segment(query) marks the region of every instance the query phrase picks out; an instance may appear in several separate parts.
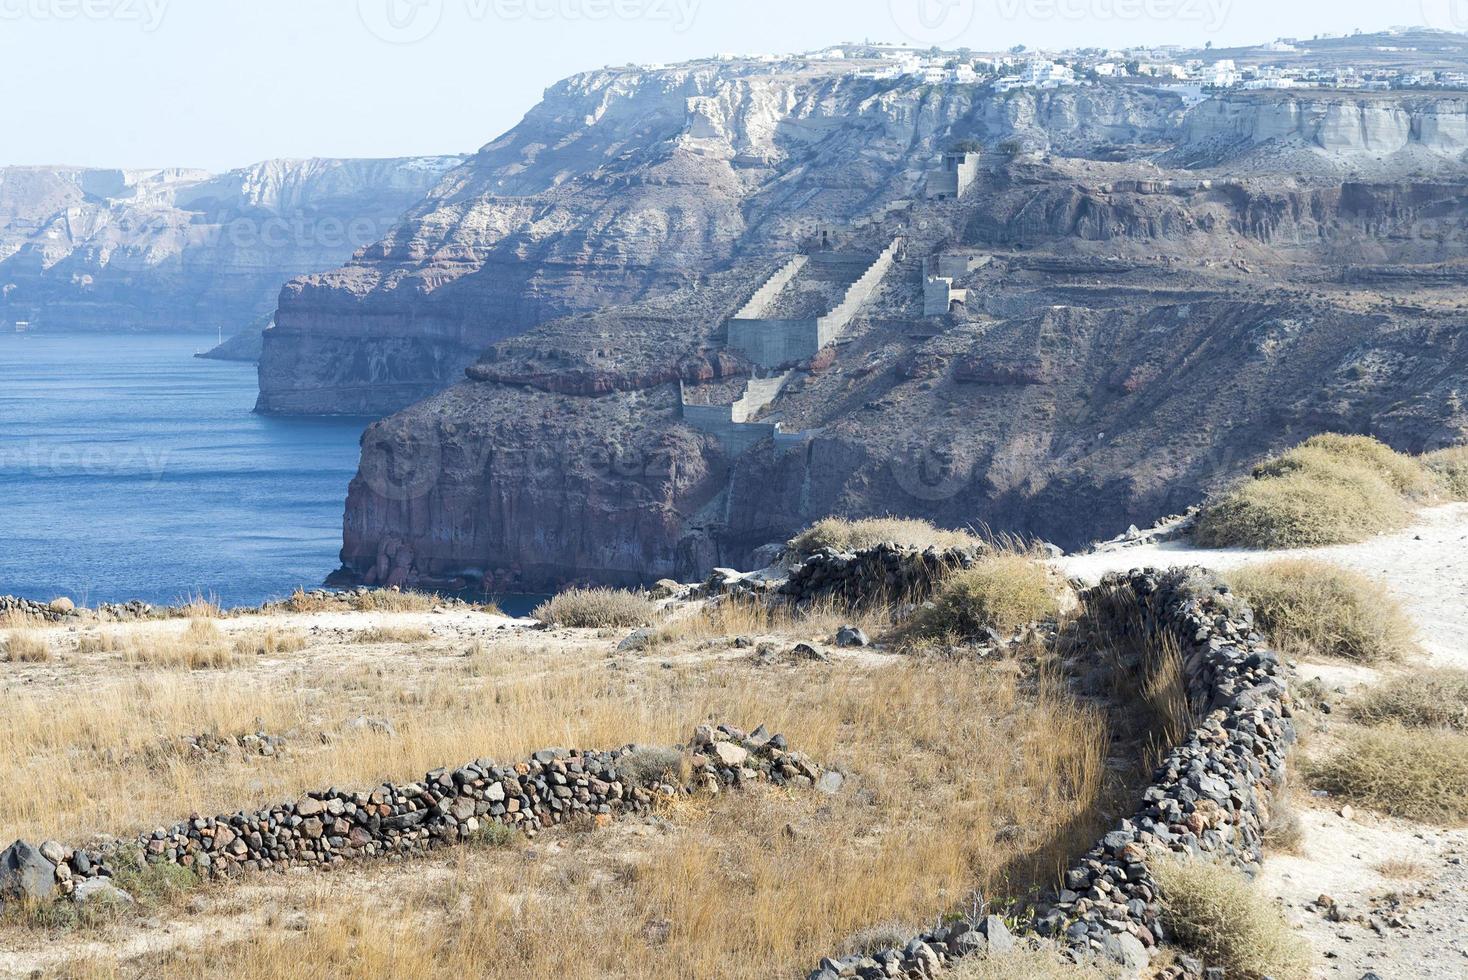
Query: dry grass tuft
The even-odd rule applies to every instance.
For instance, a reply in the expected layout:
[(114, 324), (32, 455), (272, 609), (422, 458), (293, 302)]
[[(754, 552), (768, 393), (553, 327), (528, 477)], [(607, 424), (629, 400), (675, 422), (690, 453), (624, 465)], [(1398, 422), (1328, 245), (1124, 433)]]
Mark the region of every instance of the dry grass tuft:
[(824, 548), (844, 552), (860, 551), (887, 542), (921, 548), (934, 547), (940, 550), (952, 548), (982, 548), (985, 544), (978, 536), (967, 532), (941, 529), (926, 520), (894, 517), (872, 518), (853, 520), (829, 516), (789, 541), (788, 548), (799, 554), (811, 554)]
[(424, 642), (433, 638), (432, 631), (419, 627), (402, 627), (380, 626), (366, 629), (355, 634), (354, 638), (357, 642), (365, 644), (404, 643)]
[(237, 653), (246, 657), (259, 657), (274, 656), (299, 652), (305, 649), (307, 645), (306, 637), (298, 631), (282, 630), (273, 627), (241, 634), (236, 634), (234, 638), (234, 646)]
[(536, 608), (531, 614), (533, 618), (549, 625), (573, 628), (618, 628), (643, 626), (654, 620), (658, 607), (642, 593), (603, 588), (587, 589), (573, 589), (560, 594)]
[(1370, 725), (1398, 724), (1410, 728), (1438, 728), (1468, 731), (1468, 671), (1456, 669), (1419, 670), (1392, 678), (1365, 691), (1350, 704), (1350, 713), (1355, 720)]
[(1229, 977), (1250, 980), (1271, 977), (1277, 980), (1308, 980), (1313, 976), (1315, 957), (1307, 941), (1291, 929), (1281, 909), (1258, 893), (1244, 876), (1231, 868), (1199, 861), (1162, 861), (1152, 865), (1163, 891), (1163, 919), (1176, 943), (1203, 959), (1205, 967), (1224, 969)]
[(1431, 868), (1422, 862), (1401, 858), (1393, 858), (1382, 861), (1373, 867), (1376, 872), (1387, 879), (1414, 881), (1425, 879), (1431, 875)]
[(1044, 564), (1024, 555), (1006, 554), (985, 559), (971, 569), (954, 572), (945, 578), (930, 604), (925, 604), (914, 617), (911, 628), (914, 635), (927, 638), (950, 637), (969, 639), (982, 636), (990, 629), (1007, 634), (1024, 625), (1059, 615), (1059, 593), (1065, 588), (1052, 570)]
[(1315, 786), (1388, 815), (1427, 823), (1454, 824), (1468, 823), (1468, 735), (1452, 732), (1389, 727), (1348, 731), (1341, 746), (1324, 760), (1307, 764), (1307, 773)]
[(1427, 466), (1437, 477), (1443, 493), (1454, 500), (1468, 501), (1468, 446), (1459, 446), (1438, 451), (1430, 454), (1424, 458)]
[(1194, 537), (1204, 547), (1287, 548), (1351, 543), (1406, 525), (1413, 502), (1429, 498), (1437, 483), (1421, 460), (1398, 453), (1373, 439), (1324, 434), (1260, 465), (1249, 479), (1202, 509)]
[(1319, 561), (1289, 560), (1241, 569), (1229, 574), (1230, 585), (1252, 605), (1260, 625), (1282, 650), (1300, 655), (1335, 657), (1361, 663), (1378, 663), (1398, 660), (1415, 648), (1415, 632), (1411, 620), (1380, 584), (1365, 576)]
[(38, 630), (15, 630), (5, 635), (3, 646), (4, 661), (11, 663), (28, 663), (33, 664), (51, 662), (52, 653), (44, 633)]
[[(392, 588), (345, 593), (347, 607), (360, 612), (427, 612), (439, 605), (441, 600), (432, 594), (407, 592)], [(299, 613), (324, 612), (337, 612), (343, 610), (343, 602), (335, 597), (325, 597), (297, 589), (283, 604), (289, 611)]]
[(955, 969), (943, 975), (953, 980), (1104, 980), (1108, 975), (1095, 967), (1076, 965), (1062, 958), (1054, 949), (1021, 946), (1008, 953), (973, 957), (961, 962)]
[(121, 649), (125, 661), (136, 667), (181, 668), (192, 670), (226, 669), (249, 662), (253, 658), (248, 646), (241, 648), (232, 643), (213, 621), (206, 619), (192, 619), (182, 632), (151, 632), (127, 635)]

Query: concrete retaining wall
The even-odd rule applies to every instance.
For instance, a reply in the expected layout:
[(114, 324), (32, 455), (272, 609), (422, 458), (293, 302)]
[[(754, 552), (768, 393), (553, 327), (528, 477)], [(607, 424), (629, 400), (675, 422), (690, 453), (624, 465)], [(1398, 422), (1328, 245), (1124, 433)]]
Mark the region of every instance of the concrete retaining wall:
[(792, 258), (769, 278), (754, 294), (747, 304), (735, 314), (734, 319), (761, 319), (772, 303), (806, 265), (809, 260), (809, 255), (799, 254)]

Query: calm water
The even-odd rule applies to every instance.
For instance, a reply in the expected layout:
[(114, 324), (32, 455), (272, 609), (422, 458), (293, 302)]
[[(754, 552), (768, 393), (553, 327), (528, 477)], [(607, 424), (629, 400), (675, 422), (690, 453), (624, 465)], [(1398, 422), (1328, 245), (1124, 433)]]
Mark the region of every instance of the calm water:
[(64, 594), (86, 604), (135, 598), (161, 605), (191, 594), (213, 594), (227, 605), (250, 604), (285, 595), (298, 586), (316, 587), (338, 564), (344, 499), (358, 460), (358, 440), (367, 420), (273, 419), (250, 414), (257, 393), (254, 365), (198, 360), (194, 351), (213, 345), (211, 336), (2, 335), (0, 339), (0, 593), (47, 599)]

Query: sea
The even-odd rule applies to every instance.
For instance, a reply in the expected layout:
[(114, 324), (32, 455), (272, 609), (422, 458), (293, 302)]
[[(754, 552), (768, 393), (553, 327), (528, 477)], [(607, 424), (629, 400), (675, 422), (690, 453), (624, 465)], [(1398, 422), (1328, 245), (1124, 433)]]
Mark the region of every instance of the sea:
[[(339, 564), (344, 502), (358, 462), (359, 438), (370, 418), (278, 418), (252, 414), (257, 390), (255, 365), (195, 358), (217, 338), (198, 334), (0, 333), (0, 593), (47, 601), (63, 595), (85, 605), (133, 600), (166, 605), (202, 596), (227, 606), (250, 605), (287, 596), (297, 587), (316, 588)], [(529, 597), (505, 597), (505, 606), (519, 612)]]

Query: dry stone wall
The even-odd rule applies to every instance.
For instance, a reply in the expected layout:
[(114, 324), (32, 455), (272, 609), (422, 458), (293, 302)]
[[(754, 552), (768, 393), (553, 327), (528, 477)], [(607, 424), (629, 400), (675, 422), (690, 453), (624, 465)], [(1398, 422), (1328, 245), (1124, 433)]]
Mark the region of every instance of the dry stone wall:
[[(1252, 611), (1211, 574), (1199, 569), (1145, 570), (1111, 577), (1083, 596), (1089, 608), (1112, 612), (1118, 624), (1139, 618), (1145, 629), (1171, 632), (1183, 652), (1185, 681), (1191, 707), (1203, 721), (1162, 761), (1135, 814), (1124, 820), (1067, 870), (1060, 892), (1041, 897), (1025, 926), (1060, 941), (1078, 957), (1102, 956), (1136, 970), (1147, 964), (1151, 948), (1168, 938), (1161, 917), (1162, 890), (1152, 870), (1160, 859), (1209, 860), (1229, 863), (1252, 874), (1262, 859), (1262, 837), (1273, 801), (1286, 778), (1286, 755), (1295, 738), (1290, 699), (1279, 658), (1256, 630)], [(991, 948), (990, 919), (954, 923), (919, 936), (904, 948), (823, 961), (809, 979), (929, 977), (953, 961)]]
[(672, 749), (649, 749), (631, 745), (607, 752), (546, 749), (519, 763), (505, 766), (481, 759), (454, 769), (436, 769), (414, 783), (381, 785), (365, 792), (331, 788), (265, 809), (191, 818), (129, 840), (73, 849), (50, 840), (37, 847), (20, 840), (0, 854), (0, 902), (91, 894), (87, 881), (112, 878), (125, 868), (164, 863), (187, 867), (207, 879), (275, 868), (328, 867), (371, 858), (402, 858), (470, 840), (498, 823), (532, 837), (545, 828), (579, 819), (603, 824), (623, 815), (649, 812), (658, 798), (700, 792), (714, 792), (755, 783), (812, 787), (824, 771), (800, 753), (790, 751), (785, 738), (759, 728), (750, 732), (722, 725), (698, 727), (688, 745)]

